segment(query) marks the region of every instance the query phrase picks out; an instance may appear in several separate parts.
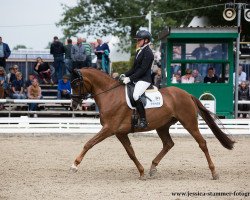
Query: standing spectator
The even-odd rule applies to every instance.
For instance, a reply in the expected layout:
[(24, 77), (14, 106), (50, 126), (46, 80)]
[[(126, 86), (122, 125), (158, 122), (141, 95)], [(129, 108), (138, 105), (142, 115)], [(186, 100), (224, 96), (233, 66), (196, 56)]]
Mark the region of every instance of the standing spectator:
[(86, 54), (86, 59), (84, 63), (84, 67), (91, 67), (92, 65), (92, 59), (91, 55), (92, 51), (92, 45), (91, 47), (90, 43), (86, 42), (86, 38), (83, 38), (83, 42), (82, 44), (84, 45)]
[[(246, 74), (243, 70), (243, 68), (241, 64), (240, 64), (238, 68), (238, 83), (240, 86), (241, 82), (246, 81)], [(235, 84), (235, 71), (233, 74), (233, 84)]]
[(84, 67), (84, 63), (86, 59), (86, 53), (84, 45), (82, 43), (82, 38), (77, 38), (77, 44), (72, 47), (71, 55), (73, 63), (73, 69), (82, 69), (80, 68)]
[[(209, 58), (210, 52), (208, 48), (202, 43), (190, 54), (196, 58), (196, 60), (202, 60), (206, 59), (205, 60)], [(204, 76), (206, 76), (208, 65), (203, 63), (204, 64), (198, 64), (196, 65), (198, 70), (204, 78)]]
[(37, 61), (35, 64), (34, 71), (38, 74), (39, 78), (41, 78), (45, 84), (48, 84), (50, 80), (51, 85), (52, 84), (54, 84), (52, 79), (51, 76), (51, 71), (50, 67), (48, 63), (43, 61), (41, 57), (39, 57), (38, 56)]
[(106, 50), (106, 54), (107, 52), (110, 53), (110, 51), (109, 47), (107, 43), (102, 43), (104, 42), (100, 39), (97, 39), (98, 46), (97, 46), (95, 50), (95, 54), (97, 55), (97, 59), (96, 66), (97, 64), (97, 69), (103, 69), (102, 62), (102, 57), (106, 49), (107, 51)]
[(6, 59), (10, 56), (11, 52), (9, 47), (8, 44), (2, 42), (2, 37), (0, 37), (0, 66), (4, 67), (5, 69), (6, 65)]
[(59, 80), (58, 85), (58, 93), (57, 98), (60, 99), (70, 99), (71, 92), (71, 88), (69, 78), (67, 75), (64, 75), (62, 80)]
[[(35, 80), (32, 80), (32, 84), (28, 87), (27, 94), (28, 99), (41, 99), (42, 97), (41, 90), (41, 86), (40, 88), (39, 83), (37, 79), (33, 79)], [(35, 111), (37, 108), (37, 103), (30, 103), (29, 106), (29, 110), (31, 111)]]
[(119, 73), (117, 72), (113, 72), (111, 77), (116, 80), (119, 80)]
[(161, 84), (160, 86), (162, 78), (161, 68), (158, 68), (155, 76), (154, 77), (154, 85), (158, 88), (160, 88)]
[(14, 99), (25, 99), (26, 97), (24, 93), (24, 89), (23, 85), (24, 85), (22, 78), (22, 74), (21, 72), (17, 72), (16, 75), (16, 80), (13, 81), (11, 89), (11, 98)]
[(211, 66), (208, 70), (207, 76), (204, 78), (204, 83), (217, 83), (218, 81), (218, 76), (215, 74), (213, 66), (212, 68)]
[[(2, 67), (0, 67), (0, 99), (4, 99), (5, 98), (6, 82), (6, 73), (4, 68)], [(4, 105), (0, 103), (0, 110), (3, 110), (4, 109)]]
[(194, 77), (192, 77), (192, 70), (190, 69), (186, 69), (185, 75), (181, 77), (181, 83), (194, 83)]
[(57, 80), (63, 79), (62, 78), (63, 74), (64, 62), (64, 56), (65, 50), (63, 45), (59, 40), (57, 36), (55, 36), (54, 39), (53, 43), (51, 45), (50, 50), (50, 54), (52, 54), (54, 58), (54, 66), (57, 78)]
[(197, 69), (194, 69), (192, 73), (192, 75), (194, 78), (194, 83), (202, 83), (203, 82), (203, 78)]
[[(238, 99), (241, 100), (250, 100), (250, 96), (249, 87), (246, 83), (246, 81), (242, 81), (239, 87), (238, 94)], [(238, 104), (238, 107), (240, 111), (249, 111), (250, 107), (250, 105), (248, 104)], [(247, 114), (245, 113), (243, 113), (243, 118), (246, 118)]]
[(69, 39), (67, 39), (67, 45), (65, 47), (65, 58), (66, 74), (69, 75), (70, 75), (72, 71), (72, 61), (71, 54), (72, 48), (73, 44), (72, 46), (72, 41), (69, 37)]

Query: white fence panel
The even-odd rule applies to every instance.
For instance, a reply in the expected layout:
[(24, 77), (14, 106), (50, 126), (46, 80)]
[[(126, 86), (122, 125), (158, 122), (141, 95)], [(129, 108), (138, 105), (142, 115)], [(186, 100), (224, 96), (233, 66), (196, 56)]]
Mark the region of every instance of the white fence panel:
[[(101, 130), (102, 127), (100, 123), (100, 119), (92, 118), (30, 118), (26, 116), (11, 118), (8, 117), (0, 118), (0, 134), (23, 134), (27, 133), (38, 134), (81, 134), (96, 133)], [(246, 135), (250, 135), (250, 119), (222, 119), (223, 126), (227, 129), (227, 133), (229, 133), (233, 135), (242, 134)], [(175, 123), (177, 124), (172, 125), (170, 129), (170, 134), (189, 134), (183, 127), (180, 123)], [(203, 120), (199, 120), (199, 128), (202, 134), (212, 134), (211, 130), (208, 127)], [(156, 131), (154, 130), (146, 133), (156, 133)]]

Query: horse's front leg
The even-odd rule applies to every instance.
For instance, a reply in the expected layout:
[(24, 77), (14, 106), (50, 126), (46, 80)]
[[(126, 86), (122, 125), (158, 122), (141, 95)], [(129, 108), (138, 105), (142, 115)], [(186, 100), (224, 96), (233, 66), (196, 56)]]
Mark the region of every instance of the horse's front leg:
[(110, 136), (114, 134), (112, 133), (111, 133), (110, 129), (106, 127), (103, 127), (98, 134), (97, 134), (92, 138), (85, 144), (83, 149), (79, 155), (76, 158), (70, 169), (71, 172), (77, 172), (78, 168), (76, 167), (80, 164), (88, 150), (92, 148), (92, 147), (105, 139)]

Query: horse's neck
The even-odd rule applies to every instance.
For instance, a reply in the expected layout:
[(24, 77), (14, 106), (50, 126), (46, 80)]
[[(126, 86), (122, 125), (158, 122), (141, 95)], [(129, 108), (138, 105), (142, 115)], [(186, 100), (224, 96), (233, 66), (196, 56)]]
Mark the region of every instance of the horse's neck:
[(89, 79), (92, 84), (92, 88), (93, 92), (94, 95), (100, 93), (100, 92), (104, 92), (112, 87), (116, 85), (116, 81), (109, 76), (100, 71), (93, 69), (91, 70), (85, 72), (87, 73), (83, 72), (87, 75), (84, 75)]

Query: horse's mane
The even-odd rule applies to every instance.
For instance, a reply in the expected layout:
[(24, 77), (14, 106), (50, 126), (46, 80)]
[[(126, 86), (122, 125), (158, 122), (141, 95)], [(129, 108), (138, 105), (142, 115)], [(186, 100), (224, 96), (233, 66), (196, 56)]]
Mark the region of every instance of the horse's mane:
[(103, 77), (102, 78), (102, 79), (106, 79), (110, 82), (118, 82), (118, 81), (114, 79), (108, 74), (104, 72), (93, 67), (88, 67), (86, 68), (82, 68), (83, 70), (92, 71), (96, 74), (95, 75)]

